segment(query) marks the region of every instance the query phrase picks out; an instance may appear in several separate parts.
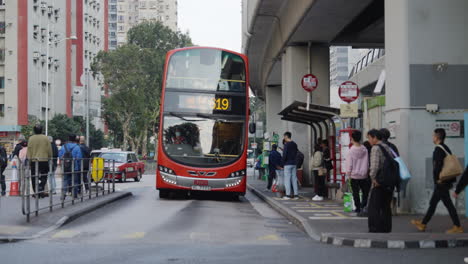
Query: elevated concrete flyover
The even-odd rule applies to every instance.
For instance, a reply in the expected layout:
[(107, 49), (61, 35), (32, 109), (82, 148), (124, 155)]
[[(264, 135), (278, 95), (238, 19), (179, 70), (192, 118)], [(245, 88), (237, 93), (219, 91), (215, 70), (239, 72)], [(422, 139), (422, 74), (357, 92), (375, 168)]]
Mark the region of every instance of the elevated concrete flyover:
[(251, 86), (256, 95), (264, 99), (267, 85), (278, 85), (278, 75), (272, 75), (273, 69), (281, 62), (282, 58), (288, 47), (304, 47), (310, 43), (314, 46), (319, 45), (327, 47), (331, 45), (345, 45), (357, 47), (384, 47), (384, 0), (296, 0), (292, 1), (276, 0), (243, 0), (243, 51), (250, 57), (250, 77)]

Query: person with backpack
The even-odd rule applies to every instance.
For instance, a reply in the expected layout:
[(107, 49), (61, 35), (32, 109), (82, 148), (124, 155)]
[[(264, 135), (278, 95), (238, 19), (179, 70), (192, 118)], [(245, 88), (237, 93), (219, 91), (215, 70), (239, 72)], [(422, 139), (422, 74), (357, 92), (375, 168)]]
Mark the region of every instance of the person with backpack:
[(269, 155), (269, 160), (268, 164), (269, 168), (269, 175), (268, 180), (267, 191), (269, 191), (270, 190), (272, 186), (273, 180), (275, 177), (279, 179), (282, 175), (282, 168), (283, 170), (282, 163), (282, 158), (281, 154), (277, 151), (278, 147), (276, 143), (272, 145), (272, 150)]
[(91, 160), (90, 161), (91, 155), (91, 151), (89, 147), (85, 144), (86, 140), (85, 136), (80, 136), (79, 143), (81, 144), (79, 145), (82, 153), (83, 159), (83, 172), (82, 172), (84, 184), (86, 192), (90, 191), (89, 190), (90, 185), (89, 176), (89, 171)]
[(6, 151), (2, 144), (1, 146), (0, 144), (0, 178), (1, 192), (1, 196), (5, 196), (6, 194), (6, 188), (5, 177), (4, 172), (8, 164), (8, 159)]
[(49, 169), (49, 162), (52, 157), (52, 149), (48, 137), (42, 134), (43, 128), (41, 124), (36, 124), (33, 129), (35, 134), (29, 138), (28, 145), (27, 154), (27, 158), (30, 163), (31, 173), (32, 187), (34, 192), (39, 195), (39, 198), (48, 197), (48, 194), (44, 192), (48, 177)]
[(78, 141), (76, 135), (69, 135), (69, 142), (67, 143), (60, 149), (59, 154), (60, 161), (63, 165), (63, 172), (64, 178), (63, 182), (62, 199), (64, 199), (67, 192), (71, 191), (74, 198), (76, 198), (80, 192), (81, 188), (81, 181), (80, 174), (81, 166), (82, 152), (78, 144), (77, 145)]
[(457, 211), (450, 197), (449, 191), (453, 186), (456, 181), (456, 178), (443, 182), (439, 182), (439, 176), (444, 166), (444, 160), (447, 155), (451, 155), (452, 153), (448, 146), (444, 142), (446, 137), (446, 133), (444, 129), (438, 128), (440, 129), (435, 129), (433, 136), (433, 143), (436, 145), (433, 153), (433, 171), (434, 189), (427, 212), (423, 220), (412, 220), (411, 222), (418, 230), (423, 232), (434, 214), (438, 204), (441, 200), (448, 211), (452, 220), (454, 226), (445, 233), (451, 234), (464, 233), (463, 229), (461, 226)]
[[(352, 132), (351, 137), (352, 146), (350, 149), (346, 158), (346, 175), (351, 178), (351, 185), (353, 196), (354, 201), (356, 209), (355, 212), (361, 217), (361, 212), (367, 205), (368, 196), (370, 188), (370, 182), (368, 179), (369, 164), (368, 157), (368, 152), (366, 147), (360, 144), (362, 137), (362, 133), (357, 130)], [(360, 195), (360, 191), (362, 191), (362, 200), (361, 202)]]
[(393, 152), (397, 155), (395, 156), (400, 156), (398, 148), (393, 143), (389, 142), (389, 139), (391, 135), (390, 131), (386, 128), (381, 128), (380, 131), (382, 135), (382, 142), (389, 146)]
[(292, 199), (297, 200), (299, 199), (298, 192), (297, 169), (297, 165), (296, 160), (297, 156), (298, 148), (297, 144), (292, 140), (292, 136), (291, 132), (285, 132), (284, 135), (285, 144), (282, 158), (282, 162), (284, 166), (285, 194), (286, 194), (283, 198), (284, 200), (288, 200)]
[(370, 176), (372, 183), (372, 188), (369, 200), (368, 209), (368, 224), (369, 232), (374, 233), (390, 233), (392, 229), (392, 217), (391, 204), (394, 190), (399, 188), (400, 175), (399, 174), (399, 165), (394, 159), (390, 147), (382, 141), (382, 135), (380, 131), (372, 128), (368, 133), (367, 137), (369, 142), (372, 146), (371, 152), (370, 169)]

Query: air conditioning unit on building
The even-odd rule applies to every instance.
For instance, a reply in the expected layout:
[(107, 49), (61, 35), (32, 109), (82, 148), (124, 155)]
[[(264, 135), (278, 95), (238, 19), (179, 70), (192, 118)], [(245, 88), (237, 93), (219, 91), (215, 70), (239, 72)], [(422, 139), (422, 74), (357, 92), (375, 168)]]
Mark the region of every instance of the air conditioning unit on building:
[(54, 10), (53, 6), (51, 5), (49, 5), (48, 8), (48, 15), (51, 16), (53, 14)]
[(84, 32), (85, 38), (86, 41), (88, 38), (88, 32)]
[(45, 63), (47, 59), (46, 56), (47, 58), (46, 54), (41, 54), (41, 62), (44, 63)]
[(33, 51), (33, 60), (36, 61), (41, 57), (39, 56), (41, 56), (39, 52), (35, 51), (34, 53)]
[(47, 2), (43, 1), (41, 3), (41, 8), (42, 12), (45, 12), (47, 9)]
[(48, 63), (49, 65), (53, 63), (54, 60), (53, 57), (48, 57)]
[(84, 13), (84, 20), (85, 22), (88, 21), (88, 13)]
[(54, 66), (56, 70), (60, 65), (60, 63), (58, 59), (55, 59), (54, 62)]

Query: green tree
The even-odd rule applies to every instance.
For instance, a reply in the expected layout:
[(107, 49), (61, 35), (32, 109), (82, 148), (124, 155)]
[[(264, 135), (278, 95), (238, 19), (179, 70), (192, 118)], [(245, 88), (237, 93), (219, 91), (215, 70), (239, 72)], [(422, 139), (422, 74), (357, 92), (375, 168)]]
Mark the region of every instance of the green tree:
[(193, 45), (188, 35), (173, 31), (159, 22), (147, 22), (130, 29), (128, 33), (128, 44), (118, 48), (114, 51), (100, 52), (92, 66), (94, 72), (101, 72), (109, 89), (109, 96), (103, 99), (103, 116), (117, 145), (121, 142), (124, 149), (130, 148), (135, 151), (141, 150), (143, 155), (147, 155), (148, 138), (150, 134), (156, 136), (159, 123), (159, 108), (163, 74), (163, 68), (166, 52), (172, 49)]

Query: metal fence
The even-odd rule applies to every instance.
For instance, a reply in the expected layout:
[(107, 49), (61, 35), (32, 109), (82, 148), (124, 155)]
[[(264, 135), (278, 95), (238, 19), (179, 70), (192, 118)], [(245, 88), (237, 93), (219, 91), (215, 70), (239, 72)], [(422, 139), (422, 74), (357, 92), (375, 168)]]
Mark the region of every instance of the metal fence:
[(353, 67), (349, 75), (349, 79), (376, 61), (385, 55), (385, 49), (370, 49), (366, 54), (366, 55), (361, 58)]
[[(31, 215), (38, 216), (41, 211), (52, 211), (56, 208), (63, 208), (68, 204), (74, 205), (74, 204), (115, 192), (115, 180), (116, 176), (115, 161), (111, 160), (104, 160), (103, 165), (99, 168), (93, 166), (91, 159), (79, 159), (59, 160), (55, 159), (43, 161), (22, 161), (16, 159), (10, 162), (10, 165), (3, 174), (7, 177), (1, 183), (10, 186), (9, 190), (10, 196), (17, 196), (21, 197), (22, 211), (29, 223)], [(92, 177), (93, 170), (96, 176), (100, 174), (101, 178), (96, 177)], [(89, 167), (85, 165), (89, 163)]]

